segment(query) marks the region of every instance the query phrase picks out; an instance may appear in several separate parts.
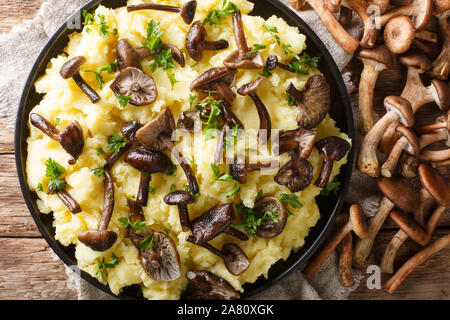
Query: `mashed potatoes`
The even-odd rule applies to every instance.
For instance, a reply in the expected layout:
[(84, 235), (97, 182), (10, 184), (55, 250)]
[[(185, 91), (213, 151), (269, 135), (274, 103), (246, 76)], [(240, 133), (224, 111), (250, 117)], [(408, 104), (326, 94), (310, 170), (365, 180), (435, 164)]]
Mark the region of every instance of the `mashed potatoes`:
[[(239, 245), (251, 260), (250, 269), (238, 276), (231, 275), (224, 266), (222, 260), (208, 251), (185, 241), (189, 233), (182, 231), (176, 206), (167, 206), (162, 200), (174, 184), (179, 191), (188, 183), (179, 165), (175, 175), (154, 174), (150, 185), (156, 187), (156, 192), (150, 195), (148, 205), (144, 209), (147, 226), (160, 230), (167, 230), (177, 246), (180, 256), (182, 277), (172, 282), (156, 282), (147, 275), (139, 262), (138, 251), (125, 235), (125, 229), (117, 219), (128, 216), (127, 199), (135, 198), (140, 179), (139, 172), (121, 160), (112, 168), (115, 179), (115, 207), (109, 228), (115, 231), (119, 236), (114, 246), (106, 252), (96, 252), (77, 241), (79, 231), (97, 228), (101, 215), (104, 194), (103, 179), (93, 174), (90, 170), (105, 166), (107, 155), (99, 154), (98, 149), (106, 150), (109, 135), (120, 134), (120, 124), (133, 120), (144, 124), (155, 117), (165, 106), (169, 106), (176, 120), (180, 113), (190, 109), (190, 83), (210, 67), (223, 67), (223, 61), (236, 47), (231, 18), (223, 19), (221, 25), (206, 26), (209, 39), (226, 39), (231, 47), (221, 51), (207, 51), (198, 65), (185, 52), (185, 37), (190, 27), (176, 14), (153, 11), (127, 12), (126, 8), (110, 9), (100, 6), (94, 13), (104, 15), (109, 37), (101, 37), (96, 25), (85, 26), (83, 32), (72, 34), (64, 53), (51, 60), (45, 74), (35, 84), (37, 92), (45, 94), (41, 102), (32, 110), (52, 122), (58, 119), (57, 129), (61, 129), (74, 120), (78, 121), (83, 129), (85, 141), (83, 153), (73, 167), (68, 165), (69, 156), (58, 143), (31, 126), (28, 141), (27, 177), (29, 187), (38, 194), (38, 207), (43, 214), (53, 212), (57, 240), (65, 246), (75, 244), (78, 267), (107, 284), (116, 295), (126, 286), (137, 284), (141, 286), (145, 298), (152, 299), (178, 299), (186, 287), (188, 282), (184, 275), (188, 270), (208, 270), (227, 280), (238, 291), (245, 282), (253, 282), (261, 275), (266, 276), (272, 264), (281, 259), (286, 259), (292, 250), (297, 250), (304, 244), (304, 240), (321, 215), (314, 199), (321, 191), (312, 184), (297, 195), (303, 206), (299, 209), (289, 208), (293, 215), (289, 216), (285, 229), (280, 235), (272, 239), (252, 238), (244, 243), (224, 234), (210, 242), (219, 249), (225, 243), (233, 242)], [(118, 74), (102, 73), (105, 83), (101, 90), (93, 72), (81, 72), (82, 76), (101, 96), (101, 102), (93, 105), (72, 80), (64, 80), (59, 74), (60, 67), (73, 56), (85, 56), (87, 61), (82, 70), (96, 70), (116, 59), (115, 49), (118, 39), (126, 37), (135, 48), (141, 46), (146, 37), (148, 24), (151, 19), (158, 21), (163, 32), (162, 40), (183, 49), (187, 59), (185, 68), (171, 69), (177, 81), (172, 88), (166, 73), (159, 68), (151, 73), (149, 59), (142, 61), (144, 71), (152, 75), (158, 87), (159, 96), (152, 105), (144, 107), (121, 106), (109, 86)], [(234, 200), (223, 194), (235, 186), (232, 182), (215, 182), (211, 168), (217, 139), (205, 140), (201, 132), (192, 137), (178, 137), (178, 149), (195, 164), (194, 168), (202, 196), (188, 208), (192, 220), (217, 204), (243, 201), (246, 206), (253, 207), (259, 189), (266, 195), (277, 195), (290, 192), (286, 187), (276, 184), (271, 175), (252, 172)], [(241, 9), (248, 45), (263, 44), (267, 47), (260, 51), (265, 58), (271, 53), (282, 56), (282, 51), (269, 32), (262, 28), (264, 24), (277, 27), (281, 42), (291, 44), (293, 52), (302, 52), (305, 48), (305, 36), (275, 15), (268, 19), (248, 15), (254, 5), (246, 0), (232, 0)], [(270, 113), (273, 129), (288, 130), (297, 128), (297, 108), (286, 104), (284, 92), (291, 82), (299, 89), (303, 88), (308, 76), (297, 75), (277, 69), (257, 91)], [(78, 201), (83, 211), (74, 216), (56, 196), (38, 190), (38, 184), (46, 185), (45, 163), (50, 157), (66, 168), (67, 191)], [(259, 123), (257, 111), (249, 97), (238, 96), (232, 109), (248, 129), (258, 129)], [(333, 120), (328, 115), (318, 128), (318, 140), (328, 136), (348, 137), (337, 129)], [(222, 0), (199, 0), (195, 20), (203, 20), (212, 9), (220, 8)], [(261, 70), (238, 70), (237, 87), (255, 80)], [(110, 260), (113, 254), (121, 260), (117, 266), (103, 269), (104, 280), (99, 276), (98, 259)], [(314, 168), (314, 181), (320, 169), (322, 160), (315, 148), (308, 159)], [(338, 174), (341, 166), (347, 161), (345, 157), (334, 165), (331, 179)], [(164, 0), (166, 4), (180, 6), (180, 0)], [(281, 165), (289, 161), (289, 156), (285, 154), (280, 157)], [(249, 142), (249, 150), (257, 145), (255, 140)], [(220, 165), (221, 172), (227, 172), (227, 165)], [(142, 1), (131, 0), (131, 5)], [(310, 75), (320, 72), (312, 69)]]

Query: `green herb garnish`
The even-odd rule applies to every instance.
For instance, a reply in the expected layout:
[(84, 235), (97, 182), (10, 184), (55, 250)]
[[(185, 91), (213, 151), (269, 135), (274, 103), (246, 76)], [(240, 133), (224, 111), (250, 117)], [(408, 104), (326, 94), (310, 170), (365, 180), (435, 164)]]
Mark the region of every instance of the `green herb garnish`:
[(243, 226), (248, 235), (252, 236), (256, 236), (256, 232), (259, 227), (264, 224), (266, 220), (270, 219), (275, 222), (278, 222), (278, 219), (276, 213), (269, 211), (263, 213), (258, 211), (247, 207), (241, 203), (234, 206), (239, 211), (244, 214), (244, 218), (242, 222), (238, 223), (233, 223), (233, 225), (238, 226)]
[(133, 231), (136, 232), (142, 231), (146, 229), (146, 225), (145, 221), (136, 220), (133, 224), (130, 221), (128, 217), (123, 217), (118, 219), (118, 221), (122, 224), (124, 228), (131, 228), (129, 229)]
[(246, 54), (251, 54), (259, 51), (260, 50), (265, 49), (266, 47), (266, 45), (260, 44), (253, 44), (253, 45), (252, 49)]
[(103, 177), (105, 176), (105, 172), (104, 168), (97, 168), (90, 171), (95, 175), (99, 177)]
[(271, 77), (273, 75), (271, 71), (265, 66), (263, 68), (263, 72), (261, 73), (257, 73), (260, 75), (266, 77)]
[(153, 186), (149, 186), (149, 194), (150, 192), (153, 196), (156, 192), (157, 190), (157, 188)]
[(176, 189), (176, 185), (174, 184), (173, 183), (170, 187), (170, 191), (172, 192)]
[(128, 105), (131, 98), (130, 96), (123, 95), (115, 93), (116, 98), (117, 97), (120, 107), (124, 108), (125, 107)]
[(297, 209), (302, 207), (303, 205), (298, 201), (298, 197), (294, 194), (280, 194), (279, 198), (278, 199), (279, 202), (282, 202), (291, 206), (292, 208)]
[(231, 182), (238, 183), (230, 174), (220, 172), (220, 168), (214, 163), (211, 163), (211, 168), (213, 172), (214, 180), (217, 181)]
[(41, 192), (43, 192), (43, 188), (42, 183), (39, 183), (37, 187), (37, 190)]
[(286, 96), (286, 103), (289, 105), (287, 106), (291, 106), (294, 105), (295, 101), (295, 99), (290, 94), (286, 93), (285, 92)]
[(57, 126), (60, 122), (60, 118), (55, 118), (54, 125), (55, 126)]
[(46, 163), (46, 177), (50, 178), (50, 180), (47, 185), (47, 188), (53, 190), (58, 191), (65, 190), (67, 186), (65, 180), (61, 179), (59, 179), (61, 175), (65, 173), (65, 168), (63, 167), (51, 158), (49, 158)]
[(240, 192), (241, 187), (240, 186), (236, 186), (236, 187), (228, 191), (223, 193), (225, 196), (226, 194), (226, 198), (234, 197), (238, 192)]
[[(84, 20), (83, 25), (85, 26), (90, 25), (97, 26), (99, 27), (98, 31), (100, 36), (104, 38), (106, 38), (109, 36), (108, 31), (109, 27), (107, 23), (106, 24), (106, 19), (104, 15), (100, 14), (96, 15), (85, 10), (83, 10), (83, 14)], [(89, 33), (92, 30), (89, 28), (85, 28), (85, 31)]]
[(98, 156), (103, 155), (105, 154), (105, 152), (102, 147), (98, 147), (97, 150), (97, 155), (100, 155)]
[(107, 148), (107, 150), (108, 150), (116, 154), (119, 154), (120, 150), (121, 149), (126, 146), (126, 139), (117, 134), (112, 135), (114, 136), (109, 137)]
[(142, 240), (139, 244), (139, 248), (145, 250), (153, 250), (154, 235), (152, 233), (151, 235)]
[(230, 1), (224, 0), (222, 4), (222, 9), (216, 9), (209, 12), (207, 16), (203, 21), (203, 25), (209, 24), (210, 25), (220, 25), (222, 20), (228, 17), (233, 15), (233, 13), (237, 12), (241, 12), (237, 5)]
[(259, 190), (259, 191), (256, 197), (255, 201), (259, 201), (263, 196), (263, 190)]
[(324, 189), (321, 190), (320, 195), (325, 196), (327, 196), (331, 194), (332, 193), (337, 196), (339, 189), (341, 185), (341, 182), (340, 182), (335, 179), (334, 181), (328, 182)]
[(109, 261), (105, 261), (105, 260), (104, 256), (101, 261), (98, 257), (97, 259), (98, 265), (98, 270), (96, 274), (100, 279), (102, 281), (106, 280), (104, 278), (103, 270), (107, 268), (113, 268), (120, 263), (120, 261), (118, 257), (113, 253), (112, 255), (112, 259)]
[(279, 38), (278, 34), (278, 30), (277, 27), (275, 27), (264, 24), (263, 27), (264, 29), (268, 31), (275, 40), (278, 45), (281, 46), (280, 36)]
[(177, 167), (174, 163), (173, 166), (171, 170), (166, 173), (167, 176), (175, 176), (175, 173), (177, 169)]

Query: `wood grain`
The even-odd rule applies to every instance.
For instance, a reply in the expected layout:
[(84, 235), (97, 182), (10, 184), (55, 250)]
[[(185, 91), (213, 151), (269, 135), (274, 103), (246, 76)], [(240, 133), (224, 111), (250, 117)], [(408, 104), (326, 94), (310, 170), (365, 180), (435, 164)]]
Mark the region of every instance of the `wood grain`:
[(4, 0), (0, 2), (0, 33), (5, 33), (9, 31), (13, 26), (19, 24), (24, 20), (33, 19), (39, 9), (41, 5), (46, 0)]

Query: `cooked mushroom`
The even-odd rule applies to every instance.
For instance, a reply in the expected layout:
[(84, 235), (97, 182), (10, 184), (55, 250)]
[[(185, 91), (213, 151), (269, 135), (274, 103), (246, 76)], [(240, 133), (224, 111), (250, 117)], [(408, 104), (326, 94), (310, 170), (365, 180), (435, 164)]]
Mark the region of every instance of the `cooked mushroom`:
[(234, 86), (237, 72), (235, 70), (228, 68), (213, 68), (205, 72), (192, 82), (190, 89), (192, 91), (197, 91), (202, 93), (213, 94), (219, 94), (231, 105), (237, 95), (229, 88)]
[(262, 55), (258, 52), (253, 53), (249, 54), (249, 49), (245, 38), (244, 27), (242, 21), (242, 16), (240, 11), (233, 13), (233, 21), (235, 37), (238, 49), (230, 54), (224, 61), (224, 66), (234, 69), (261, 69), (264, 65), (264, 61)]
[(160, 112), (160, 113), (157, 117), (148, 123), (135, 134), (137, 139), (145, 148), (163, 152), (167, 150), (170, 150), (172, 154), (177, 160), (183, 169), (189, 182), (190, 192), (195, 195), (199, 193), (199, 189), (194, 172), (191, 167), (178, 150), (172, 141), (172, 136), (175, 129), (175, 124), (173, 116), (169, 108), (167, 107)]
[(311, 184), (313, 177), (313, 169), (311, 165), (308, 160), (296, 158), (298, 159), (292, 159), (281, 168), (277, 174), (274, 179), (278, 184), (286, 186), (289, 190), (293, 193), (301, 191), (305, 189)]
[(272, 54), (267, 58), (266, 63), (266, 65), (267, 69), (271, 70), (271, 71), (276, 69), (276, 67), (278, 67), (285, 70), (290, 72), (295, 73), (295, 70), (290, 67), (290, 66), (283, 63), (279, 62), (279, 58), (276, 55)]
[(167, 5), (152, 3), (145, 3), (133, 5), (127, 5), (127, 11), (129, 12), (141, 10), (152, 10), (163, 11), (168, 12), (179, 13), (183, 20), (187, 25), (191, 24), (194, 19), (196, 11), (197, 5), (197, 1), (193, 0), (186, 3), (180, 7), (176, 7)]
[(169, 157), (168, 157), (163, 153), (159, 151), (143, 149), (136, 149), (127, 154), (124, 160), (136, 169), (140, 171), (141, 173), (140, 183), (137, 196), (135, 201), (141, 206), (146, 206), (148, 201), (149, 188), (149, 184), (151, 180), (151, 175), (158, 173), (166, 173), (173, 169), (173, 165)]
[(186, 274), (186, 278), (190, 281), (187, 288), (183, 295), (183, 299), (192, 300), (234, 300), (240, 298), (240, 294), (234, 290), (234, 289), (227, 281), (208, 271), (188, 271)]
[(365, 217), (361, 206), (357, 204), (351, 205), (349, 210), (343, 210), (338, 218), (345, 219), (346, 223), (341, 227), (335, 230), (322, 246), (320, 250), (314, 254), (303, 271), (306, 278), (311, 278), (320, 268), (326, 260), (347, 235), (354, 231), (357, 236), (361, 239), (368, 238), (368, 230)]
[(401, 125), (398, 125), (396, 129), (397, 132), (401, 133), (402, 137), (397, 142), (394, 146), (388, 158), (384, 163), (381, 168), (381, 174), (389, 179), (394, 173), (401, 155), (404, 151), (408, 154), (417, 158), (420, 150), (418, 137), (416, 135), (411, 129)]
[(191, 58), (196, 61), (201, 61), (203, 57), (203, 50), (220, 50), (225, 49), (229, 47), (229, 43), (225, 40), (211, 41), (206, 41), (207, 34), (206, 30), (201, 21), (196, 21), (191, 27), (187, 35), (186, 40), (186, 48)]
[(399, 16), (407, 16), (411, 17), (414, 23), (414, 27), (416, 31), (420, 31), (425, 27), (429, 20), (431, 16), (432, 0), (414, 0), (409, 4), (402, 6), (397, 7), (387, 12), (380, 17), (380, 23), (382, 27), (389, 21), (393, 18)]
[(242, 249), (238, 246), (232, 243), (228, 243), (222, 246), (222, 250), (220, 251), (208, 243), (196, 243), (190, 235), (186, 240), (192, 243), (200, 246), (208, 250), (214, 254), (222, 258), (225, 266), (230, 273), (236, 276), (241, 274), (247, 270), (250, 264), (250, 262), (248, 258)]
[(270, 137), (271, 135), (271, 120), (270, 115), (266, 107), (262, 101), (257, 94), (258, 89), (264, 81), (264, 78), (260, 77), (251, 83), (244, 85), (238, 89), (238, 93), (243, 96), (250, 96), (254, 103), (256, 107), (260, 121), (258, 136), (260, 145), (265, 145)]
[(279, 161), (271, 161), (260, 163), (262, 162), (252, 164), (246, 163), (242, 157), (238, 157), (234, 162), (234, 163), (230, 165), (230, 173), (235, 180), (241, 184), (247, 184), (247, 176), (248, 172), (255, 171), (266, 169), (273, 169), (279, 167)]
[(411, 105), (407, 100), (401, 97), (389, 96), (384, 99), (384, 105), (387, 111), (387, 113), (376, 123), (365, 137), (362, 143), (358, 159), (358, 167), (361, 172), (366, 173), (374, 177), (378, 177), (380, 172), (379, 163), (376, 152), (380, 140), (388, 127), (395, 122), (399, 122), (403, 124), (407, 127), (411, 127), (414, 122), (414, 117)]
[(135, 146), (139, 146), (139, 143), (136, 138), (136, 135), (137, 131), (143, 126), (141, 124), (135, 121), (131, 121), (133, 122), (129, 122), (122, 124), (121, 129), (121, 131), (124, 137)]
[(69, 164), (74, 165), (81, 154), (83, 150), (84, 146), (84, 140), (83, 131), (80, 125), (76, 120), (67, 125), (63, 130), (59, 132), (53, 125), (40, 115), (35, 113), (30, 113), (30, 123), (34, 126), (39, 129), (51, 138), (59, 142), (65, 151), (70, 154), (72, 158), (68, 162)]
[(235, 213), (234, 208), (232, 204), (220, 204), (215, 206), (191, 222), (191, 228), (193, 236), (193, 240), (196, 244), (207, 242), (213, 239), (230, 227), (231, 224), (235, 217)]
[(369, 221), (369, 236), (358, 241), (355, 247), (354, 257), (354, 263), (358, 266), (363, 267), (367, 258), (371, 251), (375, 239), (382, 225), (391, 211), (396, 206), (407, 212), (413, 212), (419, 205), (419, 194), (409, 183), (396, 177), (388, 179), (384, 177), (377, 178), (377, 184), (384, 196), (380, 203), (378, 211)]
[(297, 90), (293, 84), (291, 83), (286, 92), (294, 98), (295, 105), (299, 108), (299, 112), (297, 120), (299, 125), (307, 129), (311, 129), (316, 127), (324, 120), (330, 109), (331, 105), (331, 96), (329, 84), (324, 76), (320, 75), (316, 75), (309, 77), (302, 91)]
[(60, 71), (60, 75), (65, 79), (72, 78), (80, 89), (88, 96), (92, 103), (97, 103), (101, 99), (99, 95), (87, 84), (81, 76), (79, 72), (82, 65), (86, 63), (86, 58), (82, 56), (78, 56), (66, 62), (61, 68)]
[(386, 25), (384, 31), (384, 40), (385, 44), (389, 51), (395, 54), (401, 54), (407, 51), (411, 46), (414, 39), (415, 33), (415, 29), (413, 23), (409, 17), (405, 16), (398, 16), (391, 19)]
[(390, 278), (385, 284), (384, 289), (391, 294), (393, 294), (410, 273), (414, 271), (418, 266), (430, 257), (441, 250), (450, 245), (450, 234), (437, 240), (432, 244), (419, 252), (411, 258), (397, 271), (395, 275)]
[(101, 219), (97, 230), (90, 230), (79, 232), (78, 236), (78, 240), (95, 251), (105, 251), (111, 248), (117, 239), (117, 234), (111, 230), (107, 230), (109, 224), (113, 213), (114, 207), (114, 186), (112, 174), (107, 170), (105, 170), (104, 187), (104, 202)]
[(256, 231), (256, 236), (263, 238), (273, 238), (279, 235), (283, 230), (286, 224), (288, 214), (285, 205), (281, 202), (275, 197), (271, 196), (268, 196), (261, 199), (255, 203), (254, 210), (264, 213), (267, 212), (271, 212), (276, 215), (276, 219), (266, 219), (263, 224), (258, 227)]
[(450, 12), (448, 8), (447, 10), (438, 16), (439, 23), (441, 32), (441, 37), (443, 41), (443, 44), (441, 52), (438, 57), (433, 63), (432, 66), (433, 68), (431, 72), (432, 76), (442, 80), (446, 80), (450, 72), (450, 25), (449, 21), (450, 17)]
[(186, 111), (181, 113), (177, 122), (177, 129), (182, 130), (184, 130), (191, 133), (195, 133), (200, 131), (202, 127), (202, 124), (199, 117), (200, 115), (200, 111), (198, 110), (193, 110), (189, 111)]
[(151, 104), (156, 100), (158, 93), (156, 85), (152, 77), (136, 67), (128, 67), (120, 72), (120, 73), (115, 80), (110, 86), (113, 92), (119, 95), (129, 96), (131, 98), (129, 103), (135, 106), (143, 106)]
[(374, 126), (373, 97), (377, 80), (380, 72), (386, 69), (391, 69), (393, 64), (393, 59), (391, 53), (387, 50), (385, 46), (379, 46), (372, 49), (361, 49), (357, 55), (357, 57), (363, 62), (364, 66), (361, 76), (359, 87), (359, 102), (358, 106), (360, 115), (360, 130), (362, 134), (366, 134)]
[[(185, 64), (185, 57), (181, 50), (175, 46), (171, 44), (169, 44), (163, 43), (161, 46), (161, 50), (165, 51), (170, 50), (172, 54), (173, 59), (182, 67), (184, 68)], [(138, 54), (140, 59), (144, 59), (148, 57), (156, 54), (155, 52), (153, 53), (146, 47), (140, 47), (136, 49), (135, 49), (137, 54)]]
[(192, 203), (196, 200), (190, 193), (183, 191), (174, 191), (164, 197), (164, 202), (169, 205), (177, 205), (179, 213), (180, 221), (181, 226), (183, 231), (186, 232), (190, 230), (191, 228), (189, 214), (187, 207), (188, 204)]
[(81, 212), (82, 210), (79, 204), (78, 203), (67, 191), (63, 190), (55, 190), (51, 188), (49, 188), (47, 192), (49, 194), (56, 194), (58, 197), (69, 210), (72, 214), (76, 214)]
[(117, 63), (120, 71), (121, 71), (129, 67), (132, 67), (136, 68), (141, 69), (140, 57), (138, 53), (133, 46), (129, 43), (128, 39), (120, 39), (117, 44), (116, 49), (117, 59)]
[(317, 132), (300, 127), (293, 130), (284, 131), (280, 131), (277, 141), (280, 143), (274, 147), (274, 154), (280, 155), (288, 151), (292, 158), (300, 158), (304, 159), (308, 158), (314, 146), (316, 139)]
[(337, 137), (332, 136), (321, 140), (316, 143), (316, 147), (319, 151), (324, 157), (324, 161), (322, 165), (321, 171), (318, 178), (314, 185), (320, 188), (324, 188), (327, 184), (335, 161), (341, 160), (347, 153), (350, 150), (351, 146), (347, 141)]

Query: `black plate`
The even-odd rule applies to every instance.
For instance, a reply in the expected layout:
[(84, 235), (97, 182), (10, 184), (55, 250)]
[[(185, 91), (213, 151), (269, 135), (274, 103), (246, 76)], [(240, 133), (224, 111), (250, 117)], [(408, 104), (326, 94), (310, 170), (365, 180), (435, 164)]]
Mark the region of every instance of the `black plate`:
[[(50, 59), (60, 54), (68, 43), (68, 35), (76, 30), (69, 29), (66, 22), (48, 42), (37, 59), (26, 82), (18, 110), (15, 134), (15, 153), (17, 170), (23, 195), (32, 216), (40, 231), (50, 246), (63, 262), (69, 266), (76, 265), (74, 246), (64, 247), (54, 239), (55, 230), (52, 225), (53, 214), (41, 214), (36, 204), (37, 195), (28, 189), (26, 181), (26, 167), (27, 149), (26, 140), (29, 135), (28, 118), (31, 109), (41, 101), (42, 95), (37, 94), (34, 89), (34, 83), (45, 71)], [(326, 47), (304, 21), (302, 20), (286, 6), (277, 0), (250, 0), (256, 4), (252, 15), (258, 15), (267, 18), (273, 15), (283, 18), (289, 25), (298, 27), (307, 38), (307, 50), (310, 56), (321, 56), (319, 67), (330, 84), (332, 97), (332, 106), (330, 114), (336, 121), (338, 127), (352, 139), (354, 138), (353, 116), (349, 99), (341, 74)], [(297, 252), (292, 252), (286, 261), (280, 260), (271, 267), (267, 279), (261, 277), (254, 283), (244, 285), (245, 291), (241, 298), (249, 298), (272, 286), (295, 269), (303, 266), (307, 260), (320, 245), (332, 227), (336, 215), (342, 206), (345, 194), (348, 188), (354, 160), (354, 152), (352, 148), (348, 157), (348, 163), (342, 167), (338, 180), (343, 183), (337, 196), (318, 197), (317, 202), (320, 208), (321, 216), (316, 226), (312, 228), (308, 236), (305, 240), (305, 245)], [(77, 21), (75, 17), (80, 17), (82, 10), (94, 10), (100, 3), (106, 7), (115, 8), (126, 5), (126, 0), (94, 0), (87, 4), (71, 17), (68, 21)], [(114, 296), (107, 286), (102, 284), (82, 270), (81, 277), (105, 292)], [(124, 289), (118, 298), (127, 299), (135, 299), (138, 291), (135, 285)]]

